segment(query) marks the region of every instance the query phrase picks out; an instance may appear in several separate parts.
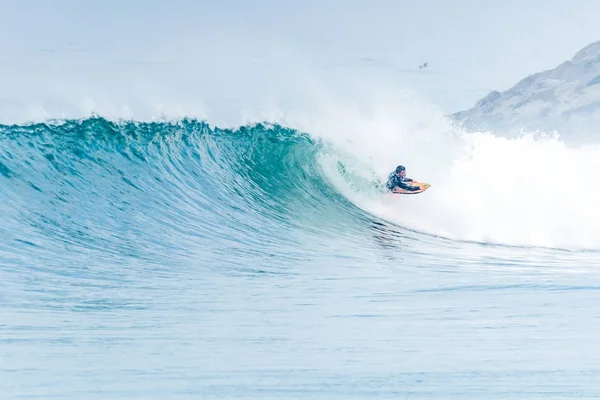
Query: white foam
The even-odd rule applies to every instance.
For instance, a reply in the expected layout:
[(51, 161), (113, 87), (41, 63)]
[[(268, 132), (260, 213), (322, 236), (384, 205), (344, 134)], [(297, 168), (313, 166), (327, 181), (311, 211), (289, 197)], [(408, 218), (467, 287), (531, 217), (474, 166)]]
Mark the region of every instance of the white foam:
[(542, 138), (529, 135), (514, 139), (502, 138), (489, 133), (468, 134), (454, 130), (434, 109), (419, 106), (414, 100), (404, 104), (407, 98), (384, 101), (380, 98), (370, 104), (368, 110), (350, 107), (321, 121), (312, 120), (312, 127), (317, 135), (336, 143), (345, 162), (373, 171), (383, 181), (398, 163), (406, 165), (409, 176), (433, 185), (426, 193), (409, 196), (375, 196), (352, 189), (331, 165), (325, 165), (325, 170), (335, 186), (351, 201), (368, 212), (409, 228), (458, 240), (514, 245), (571, 248), (600, 248), (600, 188), (596, 183), (600, 177), (600, 144), (574, 148), (566, 145), (557, 138)]

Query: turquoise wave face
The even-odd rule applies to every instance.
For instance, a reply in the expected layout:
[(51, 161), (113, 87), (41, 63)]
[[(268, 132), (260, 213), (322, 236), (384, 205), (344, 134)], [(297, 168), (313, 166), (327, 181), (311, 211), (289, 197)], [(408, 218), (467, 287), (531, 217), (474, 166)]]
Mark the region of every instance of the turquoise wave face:
[(196, 260), (205, 265), (222, 258), (221, 250), (236, 248), (227, 255), (236, 262), (240, 253), (291, 255), (300, 242), (313, 241), (318, 244), (328, 237), (344, 237), (356, 241), (356, 232), (365, 229), (368, 217), (344, 198), (327, 182), (318, 160), (324, 146), (306, 135), (280, 126), (261, 124), (230, 130), (212, 128), (204, 122), (186, 120), (170, 123), (111, 122), (101, 118), (56, 123), (0, 127), (0, 201), (4, 204), (3, 245), (7, 259), (19, 254), (35, 259), (36, 266), (42, 260), (64, 266), (66, 261), (81, 262), (82, 258), (95, 261), (136, 260), (159, 264)]

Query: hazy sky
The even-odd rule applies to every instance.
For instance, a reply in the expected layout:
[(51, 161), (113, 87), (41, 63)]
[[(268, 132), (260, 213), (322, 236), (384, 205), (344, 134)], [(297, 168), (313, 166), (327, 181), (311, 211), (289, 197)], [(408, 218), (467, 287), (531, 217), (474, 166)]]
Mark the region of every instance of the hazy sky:
[[(570, 0), (459, 0), (333, 1), (321, 0), (287, 1), (265, 0), (242, 1), (152, 0), (138, 1), (21, 0), (0, 2), (3, 17), (0, 26), (0, 85), (5, 85), (4, 100), (21, 89), (33, 96), (43, 89), (46, 97), (73, 81), (73, 86), (88, 88), (114, 86), (115, 91), (125, 83), (129, 92), (144, 85), (170, 86), (172, 94), (185, 87), (184, 80), (206, 96), (222, 89), (231, 95), (259, 85), (273, 92), (306, 74), (334, 77), (348, 87), (365, 80), (388, 86), (414, 88), (431, 97), (449, 112), (463, 109), (493, 89), (504, 90), (529, 74), (554, 67), (591, 42), (600, 40), (600, 0)], [(430, 68), (420, 71), (417, 65), (428, 61)]]

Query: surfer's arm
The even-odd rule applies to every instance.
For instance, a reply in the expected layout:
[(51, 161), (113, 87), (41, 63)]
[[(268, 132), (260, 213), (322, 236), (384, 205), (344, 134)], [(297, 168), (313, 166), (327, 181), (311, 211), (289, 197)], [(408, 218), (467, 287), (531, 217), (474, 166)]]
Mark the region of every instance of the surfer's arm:
[(420, 187), (418, 186), (411, 186), (406, 184), (406, 183), (399, 181), (398, 181), (396, 187), (402, 189), (410, 191), (413, 191), (420, 190)]
[(418, 186), (411, 186), (399, 181), (397, 181), (393, 183), (395, 184), (390, 188), (391, 191), (395, 193), (412, 192), (422, 189)]

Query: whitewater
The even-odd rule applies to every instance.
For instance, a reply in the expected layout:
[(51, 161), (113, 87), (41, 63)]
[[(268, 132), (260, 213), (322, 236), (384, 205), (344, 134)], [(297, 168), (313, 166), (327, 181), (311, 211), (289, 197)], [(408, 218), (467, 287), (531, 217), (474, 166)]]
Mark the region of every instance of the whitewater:
[[(599, 398), (600, 364), (597, 358), (600, 239), (599, 139), (573, 145), (557, 132), (526, 132), (508, 137), (493, 131), (467, 132), (448, 118), (439, 86), (446, 76), (427, 71), (407, 72), (414, 83), (433, 82), (426, 88), (405, 87), (369, 58), (357, 67), (361, 74), (344, 74), (341, 68), (319, 65), (274, 39), (257, 45), (243, 35), (210, 24), (210, 14), (187, 12), (179, 18), (150, 19), (151, 8), (124, 7), (118, 16), (98, 6), (92, 26), (112, 15), (116, 35), (86, 37), (90, 48), (76, 44), (77, 25), (61, 27), (74, 43), (58, 47), (54, 23), (75, 20), (57, 12), (37, 21), (49, 34), (39, 40), (39, 54), (29, 50), (26, 33), (5, 46), (0, 86), (0, 399), (546, 399)], [(426, 192), (411, 196), (391, 195), (384, 188), (387, 176), (401, 163), (410, 177), (432, 185)], [(192, 37), (198, 14), (221, 46)], [(129, 26), (136, 26), (158, 43), (132, 40)], [(225, 8), (221, 16), (241, 19)], [(162, 7), (168, 17), (177, 7)]]

